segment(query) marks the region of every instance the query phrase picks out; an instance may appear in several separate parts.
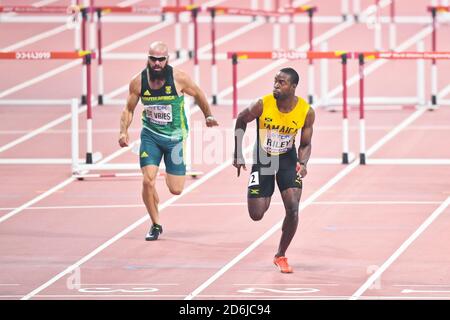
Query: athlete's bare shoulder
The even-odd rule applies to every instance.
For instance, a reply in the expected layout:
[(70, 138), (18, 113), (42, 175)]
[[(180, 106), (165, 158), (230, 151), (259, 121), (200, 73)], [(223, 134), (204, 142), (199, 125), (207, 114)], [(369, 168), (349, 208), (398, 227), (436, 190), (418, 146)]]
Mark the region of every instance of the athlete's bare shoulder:
[(173, 72), (174, 80), (179, 83), (184, 83), (190, 80), (190, 78), (188, 74), (183, 70), (178, 68), (173, 67)]
[(142, 74), (138, 73), (131, 79), (129, 87), (130, 93), (134, 93), (139, 95), (141, 90), (141, 75)]
[(173, 68), (173, 75), (176, 86), (178, 92), (186, 92), (186, 90), (189, 90), (194, 88), (196, 90), (197, 86), (196, 85), (190, 77), (184, 70), (176, 68)]

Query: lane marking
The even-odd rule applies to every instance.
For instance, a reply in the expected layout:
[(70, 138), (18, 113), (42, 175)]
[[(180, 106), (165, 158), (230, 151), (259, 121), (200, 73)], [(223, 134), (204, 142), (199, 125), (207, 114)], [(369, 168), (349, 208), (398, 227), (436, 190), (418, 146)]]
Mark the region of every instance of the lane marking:
[(72, 177), (68, 179), (67, 179), (50, 189), (40, 195), (29, 201), (19, 207), (4, 215), (0, 217), (0, 223), (1, 223), (10, 218), (14, 216), (30, 206), (40, 201), (50, 195), (60, 190), (71, 183), (77, 179)]
[(256, 294), (267, 293), (265, 292), (276, 293), (297, 294), (308, 294), (316, 292), (320, 292), (320, 290), (316, 288), (285, 288), (284, 290), (267, 288), (257, 287), (249, 287), (251, 288), (247, 288), (238, 290), (236, 291), (242, 293)]
[(249, 283), (247, 284), (232, 284), (235, 286), (340, 286), (340, 284), (334, 283), (307, 283), (293, 284), (273, 283), (269, 284), (265, 283), (266, 284), (256, 283)]
[(410, 245), (426, 230), (431, 223), (441, 215), (450, 204), (450, 197), (448, 197), (419, 227), (390, 257), (384, 262), (382, 266), (377, 269), (367, 280), (350, 298), (350, 300), (355, 300), (359, 298), (381, 275)]
[(402, 294), (419, 293), (431, 293), (446, 294), (450, 293), (450, 290), (425, 290), (409, 289), (405, 289), (401, 291)]
[[(408, 128), (405, 128), (405, 131), (412, 131), (416, 130), (423, 131), (445, 131), (450, 130), (450, 126), (441, 125), (431, 126), (423, 125), (425, 126), (412, 126)], [(30, 132), (30, 130), (22, 129), (24, 130), (0, 130), (0, 135), (26, 134)], [(323, 131), (338, 131), (342, 130), (342, 126), (322, 126), (314, 132)], [(113, 134), (117, 133), (117, 129), (113, 128), (106, 128), (102, 129), (94, 129), (92, 132), (102, 134), (113, 133)], [(46, 134), (70, 134), (72, 130), (68, 129), (55, 129), (51, 130), (47, 130)], [(374, 131), (387, 131), (392, 127), (384, 126), (366, 126), (367, 131), (373, 130)], [(359, 127), (355, 126), (349, 126), (349, 131), (359, 131)], [(130, 128), (128, 132), (140, 132), (139, 128)], [(86, 133), (86, 129), (79, 129), (79, 133)], [(198, 129), (193, 128), (189, 131), (194, 132)], [(69, 101), (63, 105), (70, 104), (70, 101)]]
[(450, 288), (450, 284), (407, 284), (403, 285), (391, 285), (394, 287), (446, 287)]
[(83, 286), (177, 286), (180, 284), (176, 283), (81, 283), (78, 285)]
[(57, 27), (43, 32), (39, 34), (26, 39), (9, 46), (1, 49), (3, 50), (1, 51), (14, 51), (18, 49), (31, 44), (58, 34), (68, 30), (65, 24), (61, 26)]
[[(317, 206), (338, 205), (364, 205), (362, 206), (371, 205), (432, 205), (441, 204), (441, 201), (394, 201), (388, 200), (390, 201), (317, 201), (310, 204)], [(126, 208), (144, 208), (145, 204), (124, 204), (122, 205), (82, 205), (60, 206), (31, 206), (25, 209), (28, 210), (45, 210), (86, 209), (103, 209)], [(174, 207), (211, 207), (220, 206), (218, 207), (227, 206), (246, 206), (248, 202), (216, 202), (212, 203), (176, 203), (171, 206)], [(18, 209), (15, 207), (7, 207), (3, 208), (0, 208), (0, 211), (8, 211)], [(273, 201), (270, 205), (283, 205), (282, 201)]]

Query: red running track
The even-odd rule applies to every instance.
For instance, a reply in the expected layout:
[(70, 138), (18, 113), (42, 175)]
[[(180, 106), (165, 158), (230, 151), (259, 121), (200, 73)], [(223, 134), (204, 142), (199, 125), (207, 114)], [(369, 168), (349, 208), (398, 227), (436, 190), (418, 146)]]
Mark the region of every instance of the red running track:
[[(295, 272), (289, 275), (280, 274), (271, 263), (280, 235), (279, 224), (284, 214), (278, 191), (274, 194), (271, 207), (263, 220), (257, 223), (250, 220), (246, 207), (246, 174), (237, 179), (235, 170), (226, 162), (230, 157), (231, 111), (228, 105), (212, 107), (221, 127), (207, 131), (198, 112), (193, 115), (192, 137), (201, 140), (193, 145), (194, 156), (200, 146), (216, 160), (208, 163), (205, 158), (194, 158), (194, 167), (206, 173), (195, 181), (188, 178), (185, 193), (176, 199), (165, 189), (163, 177), (158, 182), (164, 235), (154, 244), (143, 241), (149, 225), (140, 196), (141, 181), (137, 178), (78, 181), (71, 181), (69, 167), (65, 165), (1, 165), (0, 208), (0, 298), (5, 299), (347, 299), (450, 299), (450, 278), (447, 268), (450, 180), (448, 164), (390, 165), (367, 165), (311, 164), (304, 185), (299, 229), (287, 253)], [(406, 159), (410, 158), (449, 159), (450, 109), (442, 107), (432, 112), (409, 108), (366, 112), (368, 158)], [(67, 114), (69, 107), (1, 106), (0, 147), (47, 123)], [(3, 158), (20, 158), (69, 157), (70, 123), (64, 122), (1, 153)], [(406, 62), (387, 62), (367, 77), (367, 90), (370, 95), (415, 95), (415, 76), (406, 77), (412, 67)], [(74, 67), (38, 83), (12, 93), (4, 98), (63, 98), (79, 96), (79, 71)], [(341, 150), (341, 114), (318, 109), (313, 144), (313, 158), (339, 158)], [(121, 107), (106, 106), (94, 108), (94, 149), (108, 156), (117, 150), (117, 127)], [(331, 36), (329, 50), (368, 48), (373, 44), (370, 32), (361, 25), (350, 25), (345, 31)], [(133, 74), (139, 71), (143, 63), (139, 61), (106, 61), (106, 93), (125, 87)], [(6, 90), (65, 63), (61, 62), (30, 66), (14, 62), (7, 65), (16, 71), (2, 81), (1, 90)], [(270, 27), (262, 26), (218, 47), (221, 53), (255, 43), (255, 49), (271, 46), (264, 38)], [(274, 72), (283, 65), (277, 65), (240, 89), (240, 98), (253, 99), (270, 90)], [(143, 52), (151, 39), (171, 38), (173, 26), (111, 50), (114, 52)], [(105, 42), (106, 46), (147, 27), (139, 24), (122, 27), (111, 23)], [(22, 48), (71, 47), (71, 39), (62, 33)], [(350, 116), (350, 149), (358, 154), (358, 113), (351, 111)], [(240, 80), (244, 79), (271, 63), (250, 61), (240, 65)], [(230, 61), (219, 62), (221, 92), (231, 85)], [(420, 31), (419, 27), (402, 25), (399, 29), (399, 43), (405, 42)], [(416, 10), (398, 5), (398, 11), (421, 16), (427, 1), (417, 1)], [(339, 66), (330, 64), (330, 90), (339, 85)], [(30, 25), (13, 25), (18, 40), (31, 36)], [(306, 95), (306, 64), (295, 65), (303, 76), (298, 94)], [(208, 95), (209, 62), (202, 62), (202, 82)], [(130, 152), (117, 158), (113, 162), (136, 162), (136, 156)], [(133, 139), (138, 139), (140, 125), (137, 116), (130, 131)], [(34, 203), (30, 202), (64, 181), (65, 185)], [(316, 35), (320, 36), (332, 29), (334, 25), (318, 25)], [(239, 25), (227, 25), (218, 32), (218, 37), (224, 36)], [(449, 83), (448, 75), (440, 72), (440, 91)], [(12, 38), (0, 38), (2, 47), (12, 46)], [(248, 127), (248, 142), (253, 143), (253, 126)], [(208, 36), (203, 34), (199, 46), (208, 45)], [(192, 72), (191, 62), (179, 66)], [(357, 74), (356, 63), (350, 70), (350, 77)], [(123, 88), (115, 98), (124, 98), (126, 92)], [(339, 14), (337, 8), (332, 13), (329, 5), (325, 14)], [(320, 11), (326, 1), (316, 1)], [(440, 37), (450, 32), (441, 27)], [(356, 96), (355, 84), (348, 94)], [(370, 5), (370, 1), (363, 1), (363, 9)], [(199, 135), (202, 129), (210, 136)], [(235, 1), (225, 1), (230, 5), (237, 5)], [(397, 130), (399, 134), (385, 138)]]

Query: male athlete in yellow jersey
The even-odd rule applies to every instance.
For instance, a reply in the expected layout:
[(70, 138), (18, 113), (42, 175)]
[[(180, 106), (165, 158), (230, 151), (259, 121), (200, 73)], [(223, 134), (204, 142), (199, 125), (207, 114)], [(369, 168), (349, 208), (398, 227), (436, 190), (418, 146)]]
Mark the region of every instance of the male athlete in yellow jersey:
[[(283, 68), (275, 75), (273, 93), (262, 97), (240, 113), (237, 119), (235, 129), (235, 151), (233, 164), (236, 168), (239, 177), (241, 167), (246, 170), (244, 158), (242, 154), (242, 140), (248, 123), (256, 119), (258, 128), (254, 154), (256, 158), (253, 165), (248, 186), (248, 210), (251, 218), (256, 221), (261, 220), (269, 207), (274, 188), (275, 177), (282, 197), (285, 209), (285, 216), (282, 227), (282, 233), (277, 253), (274, 258), (274, 263), (282, 273), (290, 273), (294, 271), (288, 263), (285, 253), (296, 232), (298, 221), (298, 212), (302, 189), (302, 179), (307, 173), (307, 165), (311, 152), (311, 144), (315, 114), (313, 108), (303, 99), (294, 94), (299, 81), (298, 73), (293, 68)], [(299, 129), (301, 133), (300, 143), (297, 154), (295, 146), (295, 138)]]

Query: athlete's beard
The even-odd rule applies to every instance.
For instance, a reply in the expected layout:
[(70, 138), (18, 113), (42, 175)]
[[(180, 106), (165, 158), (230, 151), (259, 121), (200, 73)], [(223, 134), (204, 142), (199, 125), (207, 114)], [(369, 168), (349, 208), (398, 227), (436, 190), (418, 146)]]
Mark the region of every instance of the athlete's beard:
[(168, 71), (167, 64), (159, 71), (155, 71), (155, 70), (151, 68), (150, 64), (148, 62), (148, 66), (150, 77), (153, 80), (164, 80), (166, 77)]

